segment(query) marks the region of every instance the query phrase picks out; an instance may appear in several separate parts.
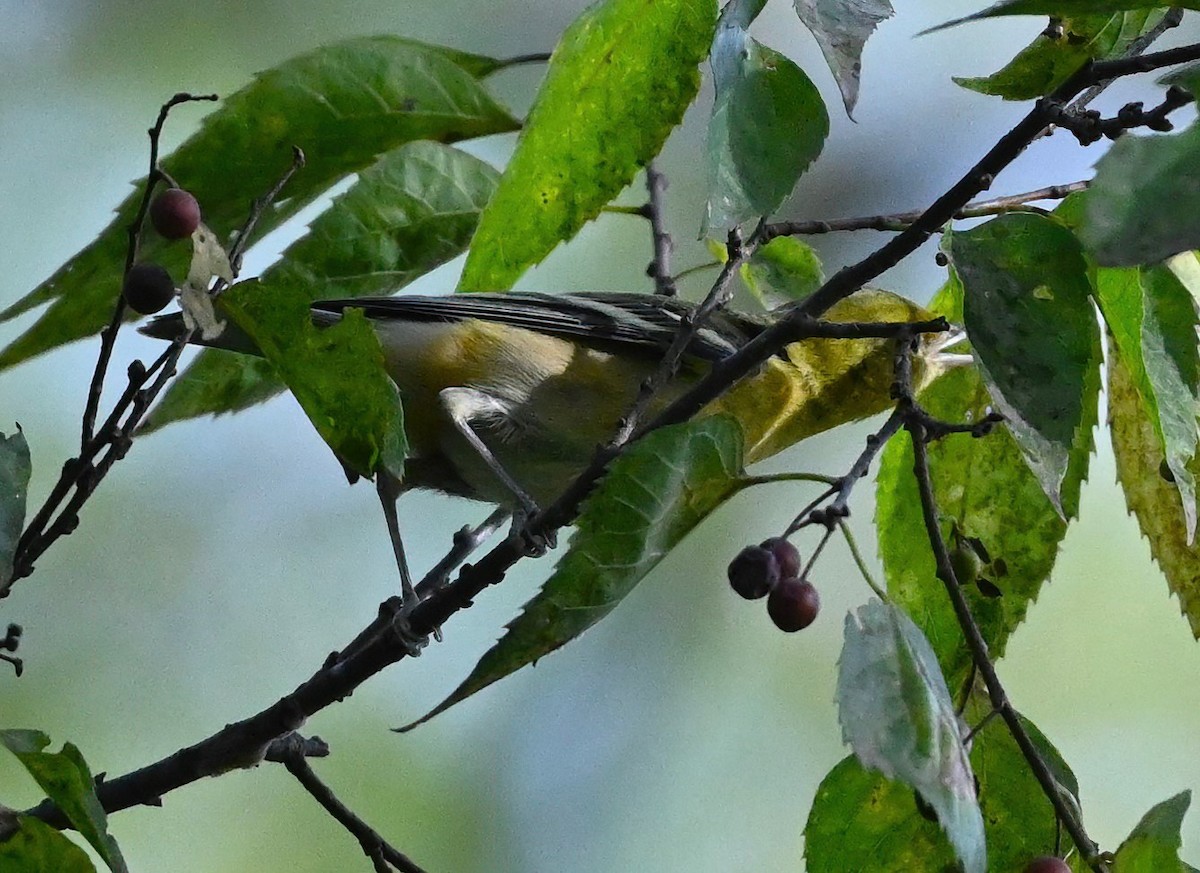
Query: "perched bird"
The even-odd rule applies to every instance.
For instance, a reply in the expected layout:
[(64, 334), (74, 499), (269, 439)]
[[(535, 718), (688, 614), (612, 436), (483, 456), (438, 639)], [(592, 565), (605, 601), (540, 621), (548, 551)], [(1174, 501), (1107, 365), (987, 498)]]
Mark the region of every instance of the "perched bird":
[[(402, 487), (430, 489), (528, 512), (553, 500), (587, 464), (598, 444), (608, 440), (695, 305), (678, 298), (645, 294), (604, 292), (555, 295), (513, 292), (330, 300), (311, 304), (315, 323), (332, 324), (346, 308), (360, 308), (376, 328), (389, 374), (401, 391), (409, 449)], [(732, 413), (743, 427), (747, 463), (766, 458), (808, 436), (888, 407), (893, 361), (890, 343), (883, 340), (810, 339), (792, 344), (700, 413)], [(654, 400), (659, 410), (694, 384), (713, 363), (732, 354), (771, 324), (772, 315), (751, 316), (721, 309), (706, 321), (687, 348), (680, 372)], [(866, 288), (835, 305), (824, 316), (831, 321), (916, 321), (930, 317), (920, 306), (889, 292)], [(203, 344), (253, 354), (254, 344), (231, 324), (220, 336)], [(169, 340), (183, 329), (179, 314), (155, 318), (142, 331)]]

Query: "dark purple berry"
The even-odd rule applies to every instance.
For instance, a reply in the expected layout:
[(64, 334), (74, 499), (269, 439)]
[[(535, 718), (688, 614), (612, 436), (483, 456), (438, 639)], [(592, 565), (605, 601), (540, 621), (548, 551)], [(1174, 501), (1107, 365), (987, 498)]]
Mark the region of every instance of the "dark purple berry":
[(729, 582), (736, 593), (746, 599), (758, 599), (764, 597), (776, 586), (780, 578), (780, 568), (774, 553), (769, 549), (759, 546), (746, 546), (730, 563), (728, 569)]
[(772, 551), (778, 563), (781, 577), (795, 577), (800, 575), (802, 563), (800, 552), (790, 541), (783, 537), (774, 537), (761, 542), (761, 547)]
[(1040, 856), (1029, 863), (1024, 869), (1024, 873), (1071, 873), (1070, 868), (1064, 861), (1054, 856)]
[(198, 202), (190, 192), (179, 188), (168, 188), (156, 197), (150, 207), (150, 216), (151, 224), (160, 235), (168, 239), (179, 239), (189, 237), (199, 226), (201, 214)]
[(173, 299), (175, 292), (175, 285), (166, 269), (155, 263), (146, 262), (133, 265), (125, 277), (122, 292), (126, 302), (134, 311), (144, 315), (152, 314), (161, 310)]
[(768, 613), (776, 626), (783, 631), (791, 633), (804, 629), (816, 619), (820, 608), (820, 599), (817, 590), (810, 582), (793, 577), (781, 579), (770, 593), (767, 605)]

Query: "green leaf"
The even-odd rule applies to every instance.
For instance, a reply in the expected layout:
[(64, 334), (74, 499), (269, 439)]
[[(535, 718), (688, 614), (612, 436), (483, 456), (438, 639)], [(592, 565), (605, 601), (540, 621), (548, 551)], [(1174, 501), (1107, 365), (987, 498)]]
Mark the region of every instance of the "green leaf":
[(6, 590), (12, 578), (12, 569), (16, 546), (24, 527), (29, 480), (31, 473), (31, 462), (28, 445), (18, 425), (17, 432), (9, 437), (0, 432), (0, 591)]
[(1189, 545), (1187, 526), (1176, 488), (1161, 476), (1163, 454), (1145, 405), (1137, 392), (1136, 383), (1122, 352), (1111, 343), (1107, 368), (1109, 424), (1118, 478), (1124, 491), (1127, 507), (1137, 518), (1140, 529), (1149, 541), (1151, 554), (1165, 575), (1170, 589), (1179, 599), (1181, 611), (1189, 622), (1194, 637), (1200, 640), (1200, 553)]
[(810, 873), (844, 873), (850, 869), (859, 873), (892, 873), (896, 871), (938, 871), (955, 869), (955, 856), (937, 823), (925, 820), (918, 813), (913, 789), (899, 782), (890, 780), (878, 772), (866, 770), (852, 754), (837, 764), (818, 786), (804, 831), (806, 870)]
[(970, 90), (1011, 100), (1027, 100), (1047, 95), (1090, 61), (1109, 59), (1123, 55), (1132, 41), (1155, 26), (1165, 14), (1161, 9), (1152, 10), (1111, 14), (1086, 14), (1062, 18), (1062, 35), (1055, 37), (1042, 33), (1001, 70), (987, 77), (953, 77), (956, 83)]
[[(1154, 9), (1163, 7), (1163, 0), (1002, 0), (980, 12), (949, 21), (923, 32), (928, 33), (970, 22), (998, 16), (1019, 15), (1038, 15), (1065, 16), (1121, 12), (1140, 9)], [(1185, 9), (1200, 9), (1200, 0), (1185, 0), (1172, 5)]]
[(734, 16), (723, 15), (713, 42), (712, 63), (716, 95), (708, 133), (709, 197), (701, 233), (706, 236), (711, 228), (727, 228), (774, 212), (792, 191), (800, 175), (820, 153), (829, 130), (829, 118), (819, 92), (802, 70), (786, 57), (752, 40)]
[(1063, 501), (1063, 484), (1075, 447), (1091, 433), (1088, 415), (1099, 386), (1100, 338), (1090, 297), (1091, 287), (1087, 263), (1073, 234), (1053, 219), (1033, 214), (1013, 213), (947, 237), (946, 249), (965, 288), (964, 317), (974, 354), (998, 408), (1051, 501), (1068, 516), (1073, 510)]
[[(309, 300), (391, 293), (466, 250), (484, 206), (495, 189), (498, 175), (489, 165), (460, 150), (424, 140), (402, 146), (385, 155), (360, 174), (358, 181), (310, 224), (308, 234), (290, 246), (262, 278), (303, 290)], [(173, 382), (143, 428), (144, 433), (178, 420), (245, 409), (268, 399), (284, 389), (269, 364), (261, 359), (206, 350)]]
[(751, 294), (766, 308), (772, 308), (780, 302), (801, 300), (810, 295), (825, 282), (820, 260), (813, 248), (805, 243), (792, 237), (783, 236), (772, 239), (766, 244), (756, 249), (749, 261), (741, 266), (740, 275)]
[[(990, 870), (1006, 872), (1020, 870), (1034, 857), (1053, 853), (1060, 837), (1053, 808), (1006, 724), (998, 716), (978, 731), (972, 742), (971, 760), (979, 785), (980, 808), (985, 821)], [(1074, 806), (1078, 807), (1079, 786), (1074, 774), (1057, 749), (1031, 721), (1019, 715), (1021, 722), (1054, 778), (1071, 797)], [(978, 724), (992, 709), (986, 694), (980, 691), (972, 699), (966, 713), (971, 723)], [(1083, 872), (1091, 869), (1076, 854), (1070, 861), (1071, 869)]]
[(565, 32), (550, 61), (547, 74), (498, 189), (481, 218), (459, 285), (463, 291), (507, 290), (527, 268), (541, 261), (559, 243), (571, 238), (632, 180), (639, 169), (657, 154), (699, 89), (699, 63), (706, 55), (716, 16), (714, 0), (603, 0), (590, 6)]
[(95, 783), (87, 764), (79, 750), (72, 743), (65, 743), (61, 752), (53, 753), (43, 751), (50, 743), (50, 738), (40, 731), (26, 730), (0, 730), (0, 743), (13, 753), (45, 793), (59, 808), (74, 827), (97, 852), (114, 873), (127, 873), (127, 868), (116, 841), (107, 831), (107, 816), (95, 793)]
[(934, 810), (966, 873), (982, 873), (986, 868), (984, 825), (976, 798), (972, 771), (962, 739), (963, 731), (931, 645), (911, 619), (899, 607), (873, 600), (846, 617), (844, 646), (839, 665), (837, 700), (843, 737), (863, 765), (912, 786)]
[(348, 310), (335, 325), (319, 328), (313, 325), (305, 289), (285, 283), (251, 281), (235, 284), (220, 297), (221, 308), (250, 336), (297, 399), (317, 431), (344, 464), (363, 477), (371, 477), (382, 467), (399, 477), (407, 445), (398, 389), (385, 370), (384, 357), (373, 327), (360, 310)]
[[(1107, 323), (1145, 406), (1159, 447), (1180, 494), (1188, 542), (1194, 539), (1196, 527), (1196, 482), (1188, 466), (1195, 454), (1200, 433), (1197, 424), (1197, 413), (1200, 409), (1200, 356), (1196, 344), (1198, 322), (1195, 303), (1190, 291), (1167, 264), (1148, 268), (1104, 268), (1097, 272), (1096, 295)], [(1188, 253), (1175, 258), (1181, 271), (1200, 272), (1195, 255)]]
[(739, 426), (730, 417), (717, 415), (652, 432), (619, 457), (583, 507), (569, 549), (541, 591), (507, 627), (506, 635), (481, 658), (468, 678), (436, 708), (400, 730), (411, 729), (489, 685), (566, 644), (608, 615), (684, 536), (742, 487), (742, 444)]
[(1167, 136), (1122, 136), (1097, 163), (1096, 172), (1085, 198), (1084, 222), (1079, 230), (1079, 237), (1099, 264), (1106, 266), (1128, 266), (1153, 263), (1184, 251), (1200, 248), (1200, 125), (1193, 124), (1180, 134)]
[[(306, 166), (290, 181), (283, 198), (267, 209), (255, 229), (255, 240), (270, 231), (340, 179), (371, 163), (377, 156), (409, 141), (427, 139), (448, 142), (516, 129), (518, 123), (490, 97), (477, 80), (438, 49), (394, 36), (355, 38), (298, 56), (260, 74), (204, 120), (199, 131), (162, 162), (165, 171), (199, 198), (206, 224), (224, 240), (245, 221), (250, 202), (268, 191), (292, 162), (291, 146), (300, 146), (308, 156)], [(144, 180), (119, 208), (116, 219), (97, 238), (30, 294), (0, 314), (0, 320), (10, 319), (41, 303), (55, 301), (37, 322), (0, 354), (0, 367), (10, 366), (63, 343), (94, 333), (108, 321), (120, 287), (127, 240), (126, 232), (139, 204)], [(139, 257), (159, 262), (180, 279), (186, 271), (188, 247), (171, 244), (148, 231)]]
[[(950, 436), (928, 446), (934, 491), (945, 524), (981, 541), (992, 559), (1003, 559), (1007, 573), (989, 576), (1003, 591), (1000, 598), (986, 598), (971, 584), (963, 590), (994, 659), (1002, 656), (1011, 633), (1023, 621), (1029, 607), (1048, 578), (1067, 527), (1026, 464), (1014, 439), (1001, 427), (985, 437)], [(921, 512), (910, 439), (898, 436), (886, 446), (879, 466), (876, 503), (876, 526), (889, 595), (909, 612), (931, 642), (950, 687), (958, 689), (970, 675), (971, 658), (942, 582), (936, 576), (936, 566)], [(935, 417), (948, 421), (978, 420), (993, 403), (974, 368), (961, 367), (944, 374), (919, 395), (920, 403)], [(1082, 450), (1075, 481), (1082, 481), (1088, 453)]]
[[(849, 869), (863, 873), (892, 873), (896, 871), (942, 871), (956, 868), (953, 853), (937, 823), (921, 816), (912, 788), (864, 768), (853, 755), (837, 764), (819, 786), (805, 827), (805, 854), (808, 873), (843, 873)], [(1056, 835), (1054, 812), (1005, 725), (998, 718), (975, 735), (970, 758), (979, 786), (979, 802), (986, 833), (989, 870), (1001, 873), (1022, 869), (1030, 858), (1053, 851)], [(1058, 782), (1074, 795), (1079, 794), (1075, 778), (1055, 748), (1030, 721), (1021, 720)], [(974, 699), (967, 712), (976, 723), (987, 710), (983, 699)], [(1086, 865), (1073, 857), (1072, 869), (1086, 871)]]
[(8, 873), (94, 873), (95, 868), (88, 856), (83, 850), (58, 830), (36, 818), (21, 815), (16, 818), (18, 829), (8, 838), (0, 837), (0, 869)]
[(1148, 811), (1117, 851), (1112, 868), (1114, 873), (1184, 873), (1192, 868), (1182, 862), (1178, 855), (1182, 841), (1181, 834), (1182, 820), (1190, 805), (1191, 791), (1184, 791), (1158, 804)]
[(852, 117), (858, 97), (862, 54), (865, 43), (879, 23), (894, 15), (894, 10), (888, 0), (793, 0), (797, 15), (814, 36), (838, 84), (848, 116)]

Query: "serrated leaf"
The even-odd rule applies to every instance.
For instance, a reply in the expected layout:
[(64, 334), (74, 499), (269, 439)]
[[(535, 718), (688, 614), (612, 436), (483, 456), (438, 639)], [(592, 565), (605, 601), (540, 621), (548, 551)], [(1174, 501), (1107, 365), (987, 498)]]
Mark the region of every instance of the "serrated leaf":
[[(292, 162), (292, 146), (300, 146), (308, 156), (306, 166), (290, 182), (282, 198), (266, 210), (256, 226), (255, 239), (272, 230), (338, 180), (370, 163), (378, 155), (412, 140), (428, 139), (446, 142), (514, 130), (519, 123), (490, 97), (477, 80), (436, 48), (389, 35), (346, 40), (293, 58), (259, 75), (203, 121), (200, 130), (161, 163), (166, 171), (199, 199), (206, 223), (224, 240), (245, 221), (250, 201), (266, 193)], [(117, 217), (100, 235), (30, 294), (0, 314), (0, 320), (10, 319), (41, 303), (55, 301), (37, 322), (0, 354), (0, 368), (10, 366), (63, 343), (94, 333), (108, 321), (120, 286), (127, 240), (126, 231), (140, 200), (143, 181), (118, 209)], [(147, 232), (140, 253), (141, 259), (157, 261), (178, 277), (186, 270), (187, 251)]]
[[(1039, 15), (1062, 16), (1121, 12), (1142, 9), (1162, 8), (1163, 0), (1002, 0), (980, 12), (946, 22), (923, 32), (930, 33), (970, 22), (998, 16), (1021, 15)], [(1172, 5), (1185, 9), (1200, 9), (1200, 0), (1186, 0)]]
[(804, 831), (806, 870), (810, 873), (844, 873), (849, 869), (861, 873), (892, 873), (896, 871), (939, 871), (956, 869), (955, 856), (938, 824), (920, 818), (912, 788), (865, 768), (852, 754), (839, 762), (822, 781), (816, 792)]
[(1122, 136), (1097, 163), (1095, 175), (1086, 194), (1084, 220), (1078, 232), (1081, 240), (1098, 263), (1104, 266), (1129, 266), (1154, 263), (1184, 251), (1200, 248), (1200, 125), (1194, 123), (1177, 135)]
[(820, 94), (805, 73), (786, 57), (752, 39), (734, 16), (723, 15), (713, 42), (712, 65), (716, 95), (708, 132), (709, 194), (701, 235), (707, 235), (712, 228), (728, 228), (774, 212), (792, 191), (800, 175), (819, 155), (829, 131), (829, 118)]
[(98, 853), (113, 873), (127, 873), (127, 868), (116, 841), (107, 831), (107, 816), (95, 793), (95, 783), (87, 764), (79, 750), (72, 743), (65, 743), (61, 752), (53, 753), (43, 751), (50, 743), (49, 737), (40, 731), (26, 730), (0, 730), (0, 742), (16, 757), (45, 793), (59, 808), (74, 827)]
[[(1196, 525), (1196, 482), (1188, 466), (1195, 454), (1200, 433), (1196, 416), (1200, 408), (1200, 356), (1196, 343), (1198, 322), (1195, 303), (1190, 291), (1167, 265), (1148, 268), (1100, 269), (1097, 274), (1096, 295), (1108, 326), (1144, 405), (1165, 463), (1179, 492), (1188, 541), (1194, 540)], [(1178, 257), (1195, 265), (1196, 257), (1190, 253)]]
[(484, 211), (458, 287), (465, 291), (507, 290), (527, 268), (539, 262), (561, 242), (570, 239), (633, 179), (638, 170), (657, 154), (699, 89), (699, 64), (707, 52), (716, 17), (714, 0), (603, 0), (591, 6), (568, 27), (553, 54), (545, 78), (496, 193)]
[(952, 77), (956, 83), (967, 89), (1009, 100), (1027, 100), (1047, 95), (1088, 62), (1122, 56), (1133, 40), (1155, 26), (1163, 18), (1164, 11), (1158, 9), (1138, 12), (1124, 12), (1112, 14), (1082, 14), (1061, 19), (1062, 33), (1054, 38), (1043, 32), (1002, 69), (987, 77)]
[[(996, 581), (1003, 593), (1000, 598), (984, 598), (973, 585), (962, 589), (994, 658), (1003, 657), (1008, 638), (1023, 619), (1054, 565), (1067, 526), (1044, 493), (1011, 435), (1000, 427), (981, 439), (959, 434), (937, 441), (928, 447), (934, 492), (946, 527), (956, 525), (965, 535), (979, 538), (992, 558), (1004, 560), (1008, 573)], [(936, 565), (925, 528), (913, 466), (912, 441), (903, 435), (892, 440), (882, 454), (877, 482), (876, 526), (889, 595), (910, 614), (931, 642), (951, 688), (958, 689), (970, 674), (971, 657), (942, 583), (936, 576)], [(942, 375), (918, 397), (923, 407), (933, 416), (948, 421), (978, 420), (992, 404), (975, 368), (961, 367)], [(1085, 472), (1090, 443), (1078, 449), (1071, 490), (1076, 495)]]
[(24, 527), (29, 480), (31, 473), (31, 462), (28, 445), (18, 425), (17, 431), (9, 437), (0, 432), (0, 591), (6, 590), (12, 578), (13, 561), (17, 544)]
[(481, 658), (468, 678), (436, 708), (400, 730), (409, 730), (520, 668), (565, 645), (609, 614), (684, 536), (742, 487), (742, 444), (739, 426), (727, 416), (713, 416), (651, 432), (618, 458), (579, 514), (569, 550), (539, 593), (507, 627), (506, 635)]
[(1087, 263), (1073, 234), (1053, 219), (1033, 214), (1013, 213), (947, 237), (946, 249), (965, 288), (964, 320), (973, 351), (997, 407), (1051, 501), (1068, 516), (1071, 512), (1061, 494), (1074, 448), (1090, 427), (1087, 415), (1099, 385), (1100, 337), (1090, 297), (1091, 287)]
[(820, 259), (812, 247), (793, 237), (777, 237), (757, 248), (749, 260), (741, 266), (740, 275), (747, 288), (760, 304), (769, 309), (780, 303), (801, 300), (810, 295), (825, 282)]
[(88, 856), (83, 850), (58, 830), (36, 818), (27, 816), (18, 816), (18, 829), (7, 838), (0, 837), (0, 869), (8, 873), (95, 873), (95, 868)]
[(1186, 523), (1176, 488), (1161, 477), (1162, 451), (1123, 354), (1111, 344), (1107, 368), (1109, 424), (1118, 478), (1123, 488), (1128, 509), (1135, 515), (1142, 532), (1149, 542), (1152, 556), (1164, 573), (1171, 591), (1179, 598), (1181, 611), (1189, 622), (1194, 637), (1200, 640), (1200, 553), (1189, 545)]
[(798, 16), (816, 39), (839, 87), (848, 117), (852, 117), (859, 91), (862, 53), (865, 43), (879, 23), (891, 17), (894, 11), (889, 0), (794, 0), (794, 6)]
[(846, 617), (844, 646), (839, 664), (837, 699), (843, 737), (863, 765), (914, 788), (934, 810), (966, 873), (983, 873), (987, 866), (983, 822), (975, 794), (973, 775), (962, 739), (962, 728), (931, 645), (911, 619), (899, 607), (873, 600)]
[[(805, 827), (805, 855), (808, 873), (892, 873), (896, 871), (942, 871), (956, 868), (953, 853), (938, 824), (921, 816), (912, 788), (865, 769), (853, 755), (840, 761), (819, 785)], [(1054, 812), (1009, 732), (998, 718), (974, 737), (971, 753), (972, 768), (979, 783), (979, 802), (988, 846), (988, 869), (1001, 873), (1022, 869), (1031, 857), (1053, 851), (1056, 835)], [(1027, 719), (1021, 720), (1058, 782), (1076, 796), (1079, 790), (1072, 773), (1050, 741)], [(987, 711), (981, 700), (974, 700), (968, 711), (974, 723)], [(1076, 857), (1069, 862), (1072, 870), (1085, 871), (1088, 867)]]
[[(360, 174), (358, 181), (309, 225), (309, 233), (291, 245), (262, 278), (305, 290), (308, 300), (392, 293), (437, 266), (461, 254), (469, 243), (483, 208), (495, 189), (498, 175), (489, 165), (462, 151), (433, 142), (414, 142), (393, 150)], [(172, 383), (142, 429), (144, 433), (178, 420), (245, 409), (272, 397), (284, 389), (269, 364), (260, 359), (206, 350)]]
[(1186, 790), (1150, 809), (1118, 849), (1113, 862), (1113, 873), (1184, 873), (1192, 869), (1180, 860), (1178, 854), (1182, 841), (1181, 834), (1182, 820), (1190, 805), (1191, 791)]
[(315, 428), (343, 464), (362, 476), (370, 478), (381, 468), (400, 476), (407, 446), (398, 389), (386, 372), (383, 354), (373, 327), (360, 310), (348, 310), (335, 325), (321, 328), (313, 326), (306, 289), (286, 284), (252, 281), (235, 284), (220, 297), (221, 305), (233, 322), (250, 336), (294, 394)]

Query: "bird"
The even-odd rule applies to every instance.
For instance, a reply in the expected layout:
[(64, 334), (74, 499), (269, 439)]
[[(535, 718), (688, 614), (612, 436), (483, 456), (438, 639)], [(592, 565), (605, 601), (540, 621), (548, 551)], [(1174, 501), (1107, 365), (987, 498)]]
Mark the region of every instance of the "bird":
[[(313, 301), (311, 314), (316, 325), (332, 325), (348, 308), (360, 308), (378, 335), (388, 372), (402, 396), (409, 449), (404, 471), (404, 488), (421, 488), (526, 511), (553, 500), (587, 464), (597, 446), (608, 439), (696, 305), (679, 297), (629, 292), (581, 292), (566, 294), (510, 292), (351, 298)], [(791, 344), (700, 414), (731, 413), (744, 431), (746, 462), (758, 461), (820, 431), (879, 412), (891, 404), (892, 355), (888, 341), (876, 339), (807, 339)], [(776, 316), (719, 309), (701, 325), (685, 348), (680, 370), (653, 401), (650, 414), (665, 407), (704, 376), (709, 367), (738, 351), (771, 324)], [(824, 317), (832, 321), (920, 321), (932, 317), (921, 306), (890, 292), (867, 288), (834, 305)], [(194, 342), (241, 353), (256, 353), (252, 341), (230, 324), (220, 336)], [(140, 332), (170, 340), (183, 331), (182, 316), (178, 313), (153, 319)]]
[[(377, 333), (386, 368), (401, 396), (408, 447), (402, 480), (388, 493), (394, 498), (411, 489), (426, 489), (490, 504), (524, 518), (555, 499), (587, 465), (598, 446), (609, 439), (697, 305), (678, 297), (634, 292), (583, 292), (560, 294), (509, 292), (350, 298), (315, 301), (309, 305), (314, 324), (331, 326), (350, 308), (360, 309)], [(746, 463), (764, 459), (813, 434), (882, 411), (892, 403), (894, 353), (888, 340), (811, 338), (789, 344), (699, 414), (731, 414), (742, 427)], [(721, 308), (704, 320), (688, 341), (677, 373), (653, 398), (648, 413), (653, 416), (701, 379), (713, 365), (731, 356), (770, 326), (780, 312), (749, 314)], [(932, 317), (922, 307), (898, 295), (869, 287), (838, 302), (823, 316), (830, 321), (913, 322)], [(258, 352), (249, 336), (230, 323), (217, 337), (193, 334), (193, 342), (242, 353)], [(185, 330), (181, 312), (155, 318), (140, 330), (159, 339), (173, 339)], [(406, 592), (411, 588), (397, 533), (393, 535)]]

